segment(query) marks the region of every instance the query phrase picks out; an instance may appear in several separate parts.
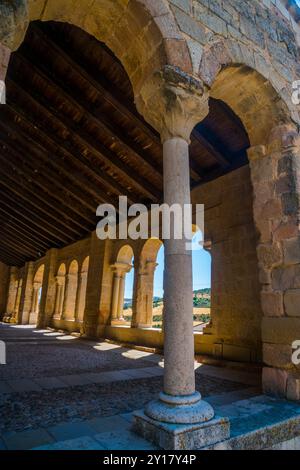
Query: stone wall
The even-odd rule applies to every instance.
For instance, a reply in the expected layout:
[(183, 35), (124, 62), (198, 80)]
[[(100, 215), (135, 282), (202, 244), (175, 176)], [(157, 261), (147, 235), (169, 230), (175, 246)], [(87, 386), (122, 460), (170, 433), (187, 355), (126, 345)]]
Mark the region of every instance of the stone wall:
[(201, 339), (202, 347), (202, 352), (233, 360), (258, 361), (261, 357), (261, 322), (262, 314), (259, 297), (260, 289), (256, 249), (258, 237), (253, 220), (253, 198), (249, 167), (245, 166), (239, 169), (196, 189), (192, 193), (192, 202), (205, 204), (205, 240), (211, 254), (212, 261), (211, 300), (211, 310), (212, 324), (204, 330), (204, 335)]

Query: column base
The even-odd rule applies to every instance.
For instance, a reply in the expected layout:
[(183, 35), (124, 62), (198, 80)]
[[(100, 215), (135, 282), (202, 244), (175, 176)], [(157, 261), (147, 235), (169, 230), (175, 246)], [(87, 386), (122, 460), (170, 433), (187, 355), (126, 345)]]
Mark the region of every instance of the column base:
[(228, 439), (230, 436), (230, 424), (228, 418), (214, 418), (207, 422), (188, 424), (173, 424), (160, 422), (149, 417), (142, 411), (137, 411), (133, 413), (134, 420), (133, 427), (133, 431), (161, 448), (165, 450), (195, 450), (208, 447)]
[(153, 401), (146, 405), (145, 414), (149, 417), (160, 422), (175, 424), (190, 424), (207, 422), (214, 417), (214, 410), (210, 404), (202, 400), (199, 392), (196, 392), (191, 395), (183, 396), (174, 396), (161, 392), (159, 396), (159, 400)]

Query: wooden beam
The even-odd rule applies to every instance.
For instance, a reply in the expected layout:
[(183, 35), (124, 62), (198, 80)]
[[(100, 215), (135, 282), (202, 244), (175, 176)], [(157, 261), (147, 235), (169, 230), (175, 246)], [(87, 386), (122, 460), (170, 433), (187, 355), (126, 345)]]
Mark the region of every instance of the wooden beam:
[(230, 162), (209, 142), (195, 127), (192, 133), (192, 136), (213, 156), (222, 167), (222, 168), (226, 168), (230, 166)]
[[(90, 221), (90, 217), (86, 218), (84, 212), (80, 211), (78, 204), (87, 208), (91, 213), (95, 213), (95, 206), (90, 203), (91, 195), (84, 195), (83, 191), (78, 188), (69, 182), (67, 178), (60, 176), (60, 166), (56, 165), (52, 171), (53, 161), (50, 157), (49, 152), (41, 151), (38, 146), (28, 148), (29, 139), (28, 135), (26, 140), (18, 143), (18, 138), (21, 137), (20, 128), (5, 115), (3, 119), (0, 120), (0, 141), (4, 149), (8, 149), (11, 154), (16, 157), (28, 166), (32, 164), (32, 171), (38, 167), (39, 169), (39, 179), (35, 181), (38, 185), (42, 184), (50, 193), (55, 189), (56, 193), (66, 197), (68, 196), (72, 198), (70, 207), (78, 213), (82, 217)], [(47, 165), (46, 171), (42, 174), (41, 166), (36, 162), (42, 162)], [(5, 128), (5, 136), (1, 128)], [(15, 130), (16, 134), (12, 135), (12, 130)], [(26, 160), (24, 160), (24, 154), (26, 151)], [(1, 114), (1, 106), (0, 108), (0, 116)]]
[[(98, 74), (97, 80), (91, 75), (90, 70), (87, 73), (87, 64), (83, 64), (81, 56), (73, 49), (68, 47), (68, 43), (64, 44), (63, 47), (56, 42), (57, 38), (49, 37), (49, 29), (46, 34), (37, 23), (33, 23), (30, 28), (38, 34), (38, 40), (42, 40), (46, 45), (47, 49), (52, 51), (65, 61), (71, 68), (73, 72), (75, 71), (92, 86), (105, 101), (130, 121), (147, 136), (150, 140), (155, 142), (157, 145), (161, 145), (159, 133), (151, 127), (137, 111), (134, 106), (134, 104), (125, 99), (118, 91), (116, 87), (112, 87), (105, 76)], [(67, 46), (67, 53), (65, 49)]]
[[(43, 138), (43, 142), (45, 141), (54, 148), (51, 152), (52, 160), (62, 160), (57, 155), (57, 148), (67, 156), (70, 163), (79, 167), (77, 172), (73, 170), (68, 176), (74, 180), (73, 176), (76, 175), (80, 183), (81, 187), (86, 187), (87, 191), (92, 192), (94, 197), (108, 203), (115, 204), (116, 200), (113, 199), (98, 186), (96, 187), (91, 181), (84, 178), (84, 172), (100, 182), (101, 186), (106, 186), (117, 195), (123, 194), (127, 196), (130, 203), (133, 203), (132, 195), (125, 189), (118, 188), (119, 183), (103, 171), (99, 170), (97, 166), (92, 166), (87, 158), (83, 157), (80, 151), (74, 146), (70, 147), (70, 143), (60, 137), (48, 128), (47, 134), (37, 118), (33, 118), (31, 109), (26, 114), (23, 109), (14, 102), (8, 97), (7, 100), (6, 108), (11, 110), (16, 115), (29, 125), (30, 125), (35, 132), (39, 131), (39, 135)], [(43, 107), (37, 102), (26, 92), (20, 88), (18, 84), (8, 79), (7, 82), (9, 91), (11, 85), (17, 88), (20, 94), (25, 94), (27, 103), (33, 102), (49, 115), (50, 113), (52, 120), (57, 118), (48, 111), (46, 107)], [(65, 129), (69, 131), (68, 127), (64, 126)], [(44, 148), (48, 152), (50, 151)]]
[[(31, 137), (31, 133), (29, 137), (28, 132), (24, 131), (20, 123), (25, 123), (31, 129), (33, 134), (39, 133), (39, 139), (41, 139), (40, 131), (34, 123), (30, 121), (28, 117), (23, 117), (24, 113), (18, 114), (16, 110), (8, 105), (5, 105), (6, 109), (11, 109), (15, 115), (19, 116), (19, 120), (17, 124), (12, 120), (10, 121), (9, 130), (13, 129), (17, 132), (16, 138), (22, 136), (23, 140), (22, 145), (27, 146), (30, 153), (38, 153), (40, 157), (45, 160), (45, 154), (46, 156), (46, 163), (54, 167), (58, 171), (55, 174), (56, 179), (60, 179), (63, 187), (68, 187), (72, 193), (78, 195), (79, 199), (84, 203), (83, 193), (83, 189), (91, 194), (89, 195), (96, 199), (93, 208), (93, 212), (96, 212), (97, 205), (101, 202), (108, 202), (115, 204), (116, 200), (112, 199), (105, 193), (87, 177), (83, 173), (82, 168), (77, 170), (72, 167), (67, 167), (66, 162), (62, 163), (62, 159), (56, 152), (54, 148), (53, 152), (43, 145), (45, 145), (44, 141), (41, 143)], [(43, 131), (42, 136), (51, 146), (51, 139)], [(67, 180), (72, 181), (76, 186), (72, 185), (68, 185)], [(59, 178), (59, 173), (64, 174), (64, 178)], [(5, 126), (6, 125), (0, 122), (0, 126)], [(91, 177), (93, 175), (92, 170), (90, 170)], [(79, 186), (80, 190), (75, 187)], [(45, 171), (48, 172), (48, 167)], [(1, 114), (1, 107), (0, 109), (0, 116)]]
[(36, 214), (30, 209), (25, 208), (17, 202), (16, 202), (15, 198), (0, 190), (1, 201), (2, 205), (8, 208), (8, 210), (15, 214), (22, 220), (26, 220), (28, 225), (32, 227), (36, 227), (37, 230), (46, 230), (50, 235), (54, 237), (54, 241), (58, 241), (65, 245), (70, 244), (73, 240), (70, 236), (62, 234), (60, 229), (52, 226), (50, 223), (46, 222), (43, 218)]
[[(81, 231), (76, 230), (77, 235), (82, 234), (82, 231), (89, 231), (90, 227), (82, 223), (78, 218), (71, 214), (67, 208), (61, 209), (61, 200), (51, 198), (43, 189), (43, 185), (37, 188), (35, 182), (38, 178), (38, 175), (23, 170), (22, 166), (13, 162), (12, 160), (4, 157), (1, 152), (1, 142), (0, 145), (0, 152), (1, 172), (5, 176), (5, 180), (2, 183), (9, 189), (22, 197), (26, 200), (35, 200), (39, 201), (38, 209), (40, 209), (44, 212), (51, 215), (62, 224), (66, 226), (69, 230), (71, 224), (81, 229)], [(31, 181), (27, 181), (30, 177)]]
[[(98, 112), (93, 111), (90, 106), (83, 102), (80, 97), (70, 90), (58, 78), (53, 76), (41, 63), (35, 64), (34, 59), (18, 55), (17, 54), (16, 58), (32, 72), (34, 71), (39, 77), (56, 90), (57, 94), (61, 96), (75, 108), (81, 112), (83, 116), (100, 128), (112, 139), (112, 143), (118, 141), (120, 145), (124, 147), (129, 153), (134, 153), (137, 158), (141, 158), (134, 149), (136, 145), (124, 135), (121, 138), (120, 131), (115, 127), (113, 128), (103, 115)], [(116, 154), (99, 142), (95, 142), (94, 138), (82, 129), (82, 125), (75, 126), (69, 122), (68, 127), (75, 131), (76, 135), (82, 139), (84, 145), (89, 148), (92, 153), (96, 154), (117, 171), (130, 180), (132, 185), (138, 188), (154, 201), (157, 201), (160, 197), (160, 192), (156, 189), (144, 178), (136, 173), (132, 178), (134, 169), (123, 163)], [(41, 105), (41, 96), (31, 92), (31, 96), (35, 96)], [(57, 110), (56, 115), (61, 115)], [(162, 176), (160, 173), (160, 178), (162, 181)]]
[(4, 217), (4, 220), (9, 222), (14, 228), (14, 229), (18, 231), (23, 230), (22, 235), (25, 231), (27, 238), (29, 235), (32, 240), (36, 240), (37, 244), (41, 239), (44, 240), (48, 248), (62, 246), (59, 243), (52, 241), (48, 234), (43, 231), (37, 232), (32, 228), (28, 226), (27, 222), (22, 221), (19, 217), (14, 214), (12, 214), (10, 210), (0, 205), (0, 216)]

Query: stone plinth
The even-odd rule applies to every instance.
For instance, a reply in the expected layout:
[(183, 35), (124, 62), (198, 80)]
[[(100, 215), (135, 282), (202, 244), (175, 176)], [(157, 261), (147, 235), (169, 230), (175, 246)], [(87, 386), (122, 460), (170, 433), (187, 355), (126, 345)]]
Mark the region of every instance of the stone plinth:
[(171, 424), (158, 421), (146, 416), (143, 411), (136, 411), (133, 415), (134, 418), (133, 431), (163, 449), (168, 450), (195, 450), (214, 445), (227, 439), (230, 437), (230, 424), (228, 418), (221, 418), (217, 417), (207, 422), (188, 425), (184, 424)]

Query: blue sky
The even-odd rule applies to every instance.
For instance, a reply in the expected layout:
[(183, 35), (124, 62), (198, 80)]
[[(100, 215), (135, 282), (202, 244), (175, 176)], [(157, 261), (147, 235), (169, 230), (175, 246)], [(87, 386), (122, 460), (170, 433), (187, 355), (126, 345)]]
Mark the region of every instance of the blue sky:
[[(193, 290), (202, 289), (200, 288), (210, 287), (211, 283), (211, 258), (209, 253), (201, 248), (200, 249), (194, 250), (192, 254), (193, 262)], [(164, 254), (164, 247), (162, 246), (158, 252), (157, 261), (158, 265), (155, 272), (154, 281), (154, 296), (163, 297), (163, 276)], [(134, 273), (132, 269), (131, 272), (126, 275), (125, 292), (125, 298), (132, 298), (133, 279)], [(196, 235), (194, 240), (199, 241), (201, 237), (200, 235)]]

